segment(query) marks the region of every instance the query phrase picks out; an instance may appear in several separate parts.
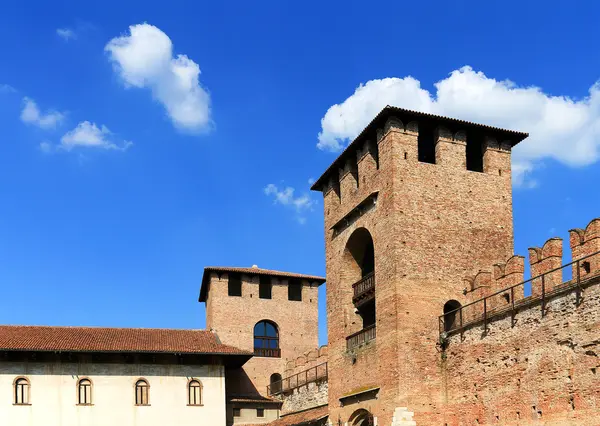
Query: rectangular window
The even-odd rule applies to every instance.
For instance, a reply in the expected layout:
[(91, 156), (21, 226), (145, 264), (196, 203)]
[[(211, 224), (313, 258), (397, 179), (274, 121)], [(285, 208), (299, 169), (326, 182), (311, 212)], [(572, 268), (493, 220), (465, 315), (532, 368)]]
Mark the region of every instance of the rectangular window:
[(233, 408), (233, 417), (241, 417), (241, 409), (239, 408)]
[(479, 134), (473, 131), (468, 133), (467, 137), (466, 154), (466, 164), (467, 170), (479, 172), (483, 172), (483, 144), (484, 138), (482, 134)]
[(259, 298), (264, 299), (271, 299), (272, 297), (272, 290), (271, 277), (265, 276), (260, 276), (259, 287)]
[(231, 296), (242, 296), (242, 283), (241, 276), (238, 274), (229, 274), (228, 281), (228, 295)]
[(257, 408), (257, 417), (264, 417), (264, 408)]
[(302, 299), (302, 284), (299, 280), (295, 279), (290, 279), (288, 283), (288, 300), (293, 301), (301, 301)]
[(427, 163), (436, 164), (436, 152), (435, 145), (436, 143), (434, 134), (435, 134), (433, 126), (431, 123), (424, 122), (424, 123), (419, 122), (418, 143), (418, 161)]

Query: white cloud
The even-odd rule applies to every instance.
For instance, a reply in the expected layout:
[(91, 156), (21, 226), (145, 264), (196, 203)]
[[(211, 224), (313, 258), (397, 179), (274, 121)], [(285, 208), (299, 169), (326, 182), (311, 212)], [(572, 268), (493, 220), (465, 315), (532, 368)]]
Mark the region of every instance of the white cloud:
[(174, 57), (172, 40), (157, 27), (145, 23), (129, 27), (129, 35), (114, 38), (105, 46), (115, 69), (119, 74), (126, 86), (150, 89), (154, 98), (164, 106), (169, 117), (178, 129), (193, 133), (209, 130), (212, 124), (211, 118), (210, 95), (200, 84), (199, 80), (200, 70), (199, 65), (181, 53)]
[[(129, 141), (124, 141), (119, 144), (115, 143), (113, 133), (107, 127), (103, 125), (99, 127), (94, 123), (87, 121), (81, 122), (72, 130), (63, 135), (58, 148), (69, 151), (77, 147), (97, 148), (111, 150), (116, 150), (125, 151), (134, 144)], [(47, 153), (52, 148), (47, 144), (39, 147)]]
[(74, 30), (67, 28), (60, 28), (56, 30), (57, 35), (65, 41), (67, 41), (67, 42), (72, 39), (76, 39), (77, 35)]
[(44, 141), (40, 143), (39, 148), (42, 152), (47, 153), (51, 153), (53, 150), (52, 144), (51, 143), (47, 141)]
[(16, 91), (17, 90), (13, 87), (7, 84), (0, 84), (0, 93), (15, 93)]
[(44, 113), (41, 112), (36, 103), (32, 99), (25, 97), (23, 100), (23, 107), (20, 118), (25, 123), (34, 125), (43, 129), (51, 129), (56, 127), (64, 118), (64, 114), (57, 111), (49, 110)]
[(268, 196), (272, 196), (276, 204), (280, 204), (294, 209), (295, 211), (297, 220), (302, 224), (306, 223), (306, 219), (303, 214), (313, 209), (315, 202), (307, 193), (297, 197), (295, 195), (295, 189), (291, 187), (280, 188), (276, 185), (271, 183), (264, 188), (264, 193)]
[(343, 102), (330, 107), (321, 121), (322, 129), (318, 137), (318, 148), (331, 151), (339, 151), (363, 129), (382, 108), (388, 105), (459, 118), (504, 128), (528, 132), (531, 136), (515, 148), (513, 158), (514, 184), (524, 186), (535, 186), (535, 182), (527, 178), (543, 159), (552, 159), (572, 167), (589, 165), (600, 159), (600, 84), (594, 84), (589, 90), (588, 96), (582, 99), (574, 99), (564, 96), (552, 96), (535, 87), (521, 87), (508, 80), (500, 81), (488, 77), (467, 66), (453, 72), (446, 78), (435, 83), (435, 94), (420, 87), (420, 82), (412, 77), (372, 80), (359, 86), (352, 95)]

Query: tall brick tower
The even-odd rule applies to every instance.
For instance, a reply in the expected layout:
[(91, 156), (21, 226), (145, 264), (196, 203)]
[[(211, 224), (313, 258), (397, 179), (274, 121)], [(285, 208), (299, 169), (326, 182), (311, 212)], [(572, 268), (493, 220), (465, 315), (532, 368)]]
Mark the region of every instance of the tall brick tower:
[(285, 361), (294, 359), (318, 347), (318, 287), (326, 281), (323, 277), (261, 269), (255, 266), (250, 268), (228, 267), (205, 267), (199, 300), (206, 303), (206, 327), (217, 334), (222, 343), (254, 352), (254, 357), (239, 370), (229, 371), (226, 377), (228, 404), (228, 424), (268, 422), (277, 418), (279, 404), (275, 404), (267, 399), (267, 386), (281, 379), (285, 369)]
[(312, 189), (323, 192), (324, 202), (327, 275), (327, 302), (329, 353), (329, 418), (333, 424), (368, 425), (376, 418), (379, 425), (410, 425), (413, 411), (415, 422), (422, 425), (443, 425), (441, 410), (445, 397), (442, 391), (443, 373), (440, 368), (438, 316), (465, 287), (464, 278), (475, 270), (503, 261), (513, 254), (511, 175), (511, 149), (527, 134), (386, 106), (314, 184)]

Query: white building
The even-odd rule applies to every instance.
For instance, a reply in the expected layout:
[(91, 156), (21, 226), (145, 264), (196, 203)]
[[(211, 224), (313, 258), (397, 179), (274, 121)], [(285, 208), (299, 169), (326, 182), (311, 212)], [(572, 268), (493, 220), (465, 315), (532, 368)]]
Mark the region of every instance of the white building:
[(0, 326), (0, 425), (15, 426), (147, 426), (226, 425), (226, 409), (225, 374), (228, 369), (241, 367), (253, 354), (220, 343), (216, 335), (204, 330), (133, 329), (117, 328), (10, 326)]

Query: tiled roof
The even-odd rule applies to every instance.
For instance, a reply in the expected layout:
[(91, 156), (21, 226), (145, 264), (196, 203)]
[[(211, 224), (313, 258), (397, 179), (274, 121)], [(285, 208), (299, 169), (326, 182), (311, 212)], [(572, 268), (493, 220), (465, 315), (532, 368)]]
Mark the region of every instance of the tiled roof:
[(261, 275), (303, 279), (321, 284), (325, 282), (326, 278), (319, 276), (272, 270), (255, 267), (231, 267), (209, 266), (204, 268), (204, 272), (200, 292), (199, 301), (202, 302), (206, 301), (206, 294), (208, 290), (208, 281), (211, 272), (229, 272), (253, 275)]
[[(261, 426), (306, 426), (314, 424), (314, 422), (324, 419), (328, 416), (328, 406), (327, 405), (285, 415), (274, 421)], [(256, 426), (254, 425), (245, 425), (248, 426)]]
[(205, 330), (152, 329), (136, 328), (71, 327), (40, 326), (0, 325), (0, 350), (11, 351), (41, 351), (64, 352), (109, 352), (191, 354), (224, 355), (240, 355), (249, 357), (253, 354), (234, 347), (220, 344), (215, 334)]
[[(396, 115), (402, 120), (418, 120), (420, 118), (427, 118), (436, 120), (450, 127), (479, 128), (490, 132), (490, 135), (497, 135), (502, 137), (502, 140), (506, 139), (511, 140), (513, 146), (528, 137), (528, 133), (500, 128), (449, 117), (405, 109), (388, 105), (380, 111), (377, 115), (362, 131), (344, 150), (319, 178), (315, 181), (311, 189), (319, 192), (326, 181), (330, 173), (342, 164), (349, 155), (353, 154), (360, 145), (361, 141), (365, 140), (366, 135), (378, 127), (383, 127), (388, 117)], [(408, 121), (403, 122), (407, 125)]]

